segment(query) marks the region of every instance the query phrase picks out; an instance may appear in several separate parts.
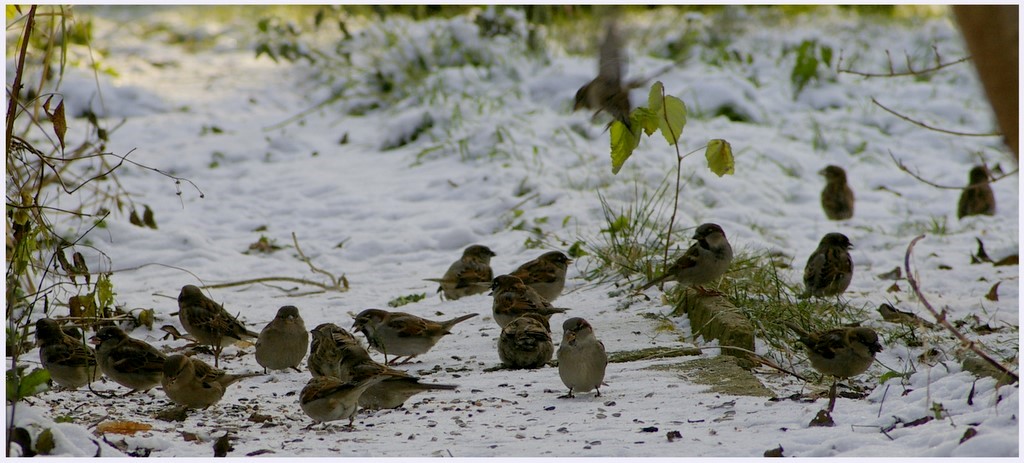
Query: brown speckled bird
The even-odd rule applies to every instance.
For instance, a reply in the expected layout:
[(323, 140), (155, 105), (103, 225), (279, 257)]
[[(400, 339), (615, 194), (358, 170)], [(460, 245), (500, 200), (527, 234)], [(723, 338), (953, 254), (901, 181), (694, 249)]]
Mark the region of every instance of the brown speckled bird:
[(975, 215), (995, 215), (996, 207), (994, 194), (989, 184), (989, 175), (987, 169), (983, 166), (974, 166), (969, 173), (969, 185), (962, 191), (958, 204), (958, 218), (961, 219), (966, 216)]
[(441, 279), (425, 279), (440, 283), (437, 292), (442, 294), (445, 299), (456, 300), (462, 297), (483, 293), (487, 291), (493, 276), (493, 272), (490, 266), (490, 261), (496, 254), (486, 246), (480, 245), (471, 245), (464, 250), (462, 257), (451, 265)]
[(625, 74), (626, 58), (622, 50), (622, 41), (615, 21), (610, 21), (606, 27), (605, 37), (600, 46), (598, 76), (578, 89), (575, 96), (574, 111), (583, 108), (595, 110), (595, 116), (603, 111), (607, 111), (614, 119), (623, 123), (627, 129), (632, 129), (629, 116), (630, 112), (629, 89), (623, 83), (623, 78)]
[(503, 328), (513, 320), (528, 313), (535, 313), (549, 319), (553, 314), (562, 313), (569, 309), (553, 307), (546, 299), (541, 296), (532, 288), (526, 285), (517, 277), (510, 275), (502, 275), (495, 278), (492, 285), (492, 314), (496, 323)]
[(543, 316), (533, 313), (529, 313), (515, 319), (503, 328), (498, 341), (498, 351), (499, 357), (505, 366), (511, 369), (533, 369), (542, 367), (553, 357), (554, 349), (548, 320)]
[(785, 321), (786, 325), (799, 335), (799, 340), (806, 348), (812, 367), (820, 373), (833, 376), (834, 380), (830, 392), (829, 413), (834, 408), (837, 378), (849, 378), (865, 372), (873, 362), (877, 353), (883, 350), (876, 332), (868, 327), (842, 327), (813, 333), (809, 333), (793, 322)]
[(342, 358), (341, 349), (347, 345), (354, 345), (362, 348), (357, 338), (346, 330), (332, 323), (323, 323), (311, 330), (312, 338), (310, 345), (310, 354), (306, 365), (313, 376), (330, 376), (341, 377), (340, 365)]
[(805, 291), (799, 296), (803, 298), (810, 297), (828, 297), (841, 295), (851, 283), (853, 272), (853, 263), (849, 251), (852, 246), (848, 237), (840, 233), (828, 233), (821, 240), (816, 250), (812, 253), (807, 262), (804, 273)]
[(559, 374), (564, 384), (568, 387), (570, 391), (562, 398), (573, 398), (575, 392), (587, 392), (591, 390), (596, 390), (596, 397), (600, 397), (599, 387), (603, 384), (608, 358), (603, 343), (597, 339), (591, 326), (586, 320), (578, 317), (567, 319), (563, 324), (564, 333), (557, 353)]
[(378, 409), (397, 408), (402, 406), (406, 400), (416, 394), (432, 390), (455, 390), (457, 385), (423, 383), (421, 379), (404, 372), (373, 361), (366, 349), (356, 344), (348, 344), (340, 347), (341, 360), (338, 379), (349, 382), (360, 382), (365, 379), (386, 373), (388, 377), (380, 382), (367, 388), (360, 397), (358, 402), (361, 407), (368, 409)]
[(179, 311), (179, 320), (186, 331), (193, 336), (198, 343), (212, 346), (215, 354), (215, 366), (219, 366), (219, 357), (224, 347), (245, 339), (257, 338), (259, 334), (249, 330), (237, 319), (226, 311), (222, 306), (205, 296), (199, 288), (193, 285), (184, 285), (178, 297)]
[(258, 364), (264, 367), (264, 373), (268, 369), (279, 370), (290, 368), (299, 371), (298, 366), (308, 351), (310, 334), (306, 329), (297, 307), (288, 305), (281, 307), (272, 321), (266, 325), (260, 333), (256, 344), (255, 355)]
[(139, 391), (146, 391), (160, 384), (162, 378), (166, 356), (148, 343), (130, 337), (119, 328), (112, 326), (107, 326), (99, 330), (95, 336), (91, 338), (91, 342), (98, 345), (96, 352), (98, 363), (103, 373), (109, 378), (121, 385), (131, 389), (126, 395)]
[(543, 254), (537, 258), (523, 264), (509, 274), (518, 278), (526, 285), (532, 288), (542, 297), (549, 302), (554, 302), (561, 294), (565, 286), (567, 267), (572, 260), (562, 252), (556, 251), (551, 251)]
[(387, 373), (369, 377), (357, 382), (343, 382), (331, 376), (312, 377), (300, 393), (300, 405), (303, 411), (314, 420), (314, 424), (349, 418), (348, 429), (353, 429), (354, 417), (358, 410), (358, 400), (366, 389), (390, 377)]
[[(414, 357), (427, 352), (443, 337), (449, 334), (453, 326), (478, 315), (474, 313), (439, 322), (426, 319), (403, 312), (390, 312), (378, 309), (366, 309), (356, 316), (352, 329), (363, 333), (371, 347), (385, 355), (385, 363), (392, 364), (405, 355), (404, 364)], [(388, 355), (394, 356), (390, 363), (387, 360)]]
[(168, 356), (165, 361), (162, 382), (163, 390), (170, 399), (177, 404), (187, 408), (206, 408), (220, 401), (224, 394), (227, 387), (241, 379), (256, 376), (256, 373), (238, 374), (229, 374), (222, 370), (212, 367), (198, 359), (194, 359), (180, 354)]
[(829, 165), (818, 173), (826, 178), (826, 184), (821, 194), (821, 205), (828, 219), (833, 220), (845, 220), (853, 217), (854, 207), (854, 194), (847, 182), (847, 178), (845, 170), (840, 167), (833, 165)]
[[(697, 287), (701, 289), (702, 285), (714, 282), (722, 277), (728, 269), (733, 257), (733, 250), (725, 235), (724, 231), (719, 225), (712, 223), (706, 223), (697, 227), (692, 238), (697, 241), (666, 270), (662, 276), (653, 279), (638, 290), (642, 291), (664, 281), (676, 281), (684, 285)], [(702, 292), (711, 292), (706, 289)]]
[(37, 344), (40, 348), (39, 355), (42, 366), (50, 373), (50, 379), (64, 388), (75, 389), (93, 382), (101, 376), (94, 351), (82, 342), (66, 335), (56, 320), (47, 318), (37, 320), (35, 333)]

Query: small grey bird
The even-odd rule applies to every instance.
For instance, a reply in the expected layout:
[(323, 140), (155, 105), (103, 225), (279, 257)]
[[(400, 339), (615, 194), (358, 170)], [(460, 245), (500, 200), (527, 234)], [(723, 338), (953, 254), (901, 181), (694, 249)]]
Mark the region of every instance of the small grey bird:
[(692, 238), (697, 241), (666, 270), (662, 276), (653, 279), (641, 287), (639, 292), (666, 281), (676, 281), (683, 285), (695, 287), (703, 292), (710, 292), (701, 286), (719, 280), (726, 272), (733, 258), (733, 250), (725, 235), (724, 231), (719, 225), (712, 223), (705, 223), (697, 227)]
[(75, 389), (88, 384), (99, 378), (101, 373), (97, 363), (95, 352), (81, 341), (67, 335), (55, 320), (47, 318), (37, 320), (35, 333), (36, 343), (40, 348), (39, 355), (42, 366), (48, 371), (52, 380), (63, 388)]
[(386, 379), (389, 375), (385, 373), (363, 379), (357, 382), (344, 382), (330, 376), (312, 377), (300, 393), (300, 405), (303, 411), (314, 420), (314, 424), (349, 418), (348, 428), (353, 429), (354, 417), (358, 410), (358, 400), (366, 389)]
[(554, 349), (548, 319), (536, 313), (528, 313), (515, 319), (503, 328), (498, 341), (498, 352), (500, 360), (510, 369), (533, 369), (542, 367), (553, 357)]
[(341, 377), (340, 364), (343, 355), (340, 349), (348, 345), (353, 345), (362, 348), (358, 340), (346, 330), (332, 323), (323, 323), (311, 330), (312, 338), (310, 345), (310, 355), (306, 365), (313, 376), (326, 376)]
[(989, 184), (989, 174), (987, 170), (984, 166), (974, 166), (969, 173), (969, 185), (962, 191), (958, 204), (958, 219), (972, 215), (995, 215), (996, 207), (994, 194)]
[(100, 329), (95, 336), (91, 338), (91, 342), (98, 345), (96, 352), (98, 363), (103, 373), (109, 378), (121, 385), (131, 389), (126, 395), (139, 391), (147, 391), (161, 383), (166, 356), (148, 343), (130, 337), (119, 328), (114, 326), (108, 326)]
[(828, 219), (833, 220), (845, 220), (853, 217), (854, 207), (854, 195), (852, 189), (848, 186), (846, 172), (840, 167), (834, 165), (830, 165), (819, 171), (819, 174), (825, 177), (826, 184), (821, 194), (821, 205)]
[(258, 363), (264, 367), (264, 373), (268, 369), (279, 370), (289, 368), (299, 371), (298, 366), (307, 353), (310, 341), (310, 336), (296, 307), (289, 305), (280, 308), (272, 321), (266, 325), (260, 333), (256, 342), (255, 357)]
[(568, 264), (572, 262), (566, 255), (558, 251), (551, 251), (543, 254), (537, 258), (525, 263), (509, 274), (519, 278), (526, 285), (533, 289), (548, 302), (553, 302), (560, 296), (565, 284), (567, 268)]
[(875, 360), (875, 355), (883, 350), (876, 332), (868, 327), (842, 327), (813, 333), (809, 333), (790, 320), (784, 323), (799, 336), (799, 340), (806, 348), (812, 367), (820, 373), (833, 376), (834, 380), (830, 392), (829, 413), (834, 408), (837, 378), (849, 378), (865, 372)]
[(454, 390), (459, 386), (453, 385), (424, 383), (418, 378), (403, 371), (391, 368), (372, 360), (366, 349), (357, 344), (348, 344), (340, 347), (341, 356), (340, 373), (337, 379), (348, 382), (358, 382), (371, 377), (384, 374), (389, 376), (382, 381), (367, 388), (360, 397), (358, 402), (361, 407), (368, 409), (378, 409), (397, 408), (402, 406), (406, 400), (416, 394), (432, 390)]
[(623, 77), (625, 73), (626, 61), (625, 55), (622, 51), (622, 41), (615, 21), (610, 21), (606, 26), (605, 36), (600, 46), (598, 76), (579, 88), (575, 96), (574, 111), (584, 108), (596, 110), (594, 116), (605, 110), (615, 119), (622, 122), (631, 131), (630, 113), (629, 88), (623, 85)]
[(493, 272), (490, 266), (490, 261), (496, 254), (486, 246), (480, 245), (471, 245), (465, 249), (460, 259), (452, 263), (441, 279), (427, 279), (425, 280), (441, 283), (436, 292), (441, 293), (446, 300), (456, 300), (462, 297), (479, 294), (486, 292), (493, 277)]
[(201, 360), (192, 358), (179, 354), (175, 354), (167, 357), (164, 363), (163, 377), (161, 383), (166, 394), (173, 402), (184, 407), (197, 409), (206, 408), (220, 401), (224, 394), (227, 387), (239, 380), (257, 375), (256, 373), (238, 374), (228, 374), (224, 371), (210, 366)]
[[(414, 357), (427, 352), (443, 337), (449, 334), (453, 326), (478, 315), (474, 313), (439, 322), (426, 319), (403, 312), (390, 312), (378, 309), (366, 309), (356, 316), (352, 329), (363, 333), (371, 347), (384, 354), (386, 363), (392, 364), (405, 355), (404, 364)], [(391, 363), (387, 362), (387, 355), (394, 356)]]
[(812, 253), (807, 262), (804, 273), (805, 291), (799, 296), (803, 298), (810, 297), (828, 297), (841, 295), (847, 288), (852, 281), (853, 269), (853, 263), (849, 251), (852, 245), (847, 237), (840, 233), (828, 233), (821, 240), (816, 250)]
[(215, 354), (215, 366), (219, 366), (219, 357), (224, 347), (239, 341), (258, 337), (259, 334), (248, 330), (242, 323), (229, 313), (219, 304), (205, 296), (199, 288), (193, 285), (184, 285), (178, 297), (179, 310), (178, 315), (183, 328), (194, 337), (199, 344), (209, 345), (213, 347)]
[(574, 398), (574, 392), (587, 392), (591, 390), (596, 390), (596, 397), (600, 397), (599, 387), (602, 385), (608, 360), (603, 343), (597, 339), (590, 324), (582, 318), (575, 317), (567, 320), (563, 323), (564, 334), (557, 353), (559, 373), (561, 380), (569, 389), (569, 393), (562, 398)]
[(524, 284), (519, 278), (512, 275), (502, 275), (495, 278), (492, 284), (492, 314), (496, 323), (503, 328), (513, 320), (528, 313), (534, 313), (549, 319), (553, 314), (566, 312), (568, 308), (555, 308), (532, 288)]

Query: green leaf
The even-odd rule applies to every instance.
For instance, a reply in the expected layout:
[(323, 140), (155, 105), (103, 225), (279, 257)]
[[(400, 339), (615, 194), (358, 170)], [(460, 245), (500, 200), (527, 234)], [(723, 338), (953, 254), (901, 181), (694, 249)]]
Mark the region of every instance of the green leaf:
[(580, 257), (588, 255), (588, 253), (582, 247), (586, 244), (582, 241), (577, 240), (568, 250), (567, 252), (569, 256), (574, 259), (578, 259)]
[[(610, 127), (612, 170), (612, 174), (617, 174), (627, 159), (629, 158), (639, 142), (639, 138), (634, 135), (620, 120), (614, 120)], [(639, 127), (633, 127), (639, 132)]]
[(734, 161), (730, 145), (726, 140), (720, 139), (713, 139), (708, 143), (705, 155), (708, 162), (709, 169), (720, 177), (727, 174), (731, 175), (734, 174)]
[(630, 116), (632, 126), (641, 128), (647, 136), (651, 136), (658, 128), (658, 114), (651, 111), (647, 108), (643, 107), (637, 107), (632, 112)]
[(657, 114), (661, 112), (662, 108), (662, 99), (664, 95), (664, 89), (663, 85), (659, 80), (651, 86), (648, 99), (648, 108), (652, 113)]
[(100, 308), (112, 306), (114, 301), (113, 296), (113, 287), (108, 274), (100, 274), (97, 280), (96, 287), (96, 292)]
[(47, 428), (38, 435), (36, 439), (36, 452), (41, 455), (49, 455), (55, 447), (55, 443), (53, 434), (50, 428)]
[(685, 105), (681, 100), (673, 96), (666, 96), (664, 99), (664, 112), (659, 114), (659, 128), (669, 145), (676, 145), (681, 135), (686, 122), (686, 115), (687, 113)]
[[(13, 370), (7, 370), (7, 379), (6, 388), (8, 400), (19, 400), (22, 398), (30, 396), (48, 389), (47, 383), (50, 378), (49, 372), (44, 369), (38, 368), (27, 375), (21, 376), (20, 382), (17, 373)], [(19, 370), (25, 368), (20, 366)]]

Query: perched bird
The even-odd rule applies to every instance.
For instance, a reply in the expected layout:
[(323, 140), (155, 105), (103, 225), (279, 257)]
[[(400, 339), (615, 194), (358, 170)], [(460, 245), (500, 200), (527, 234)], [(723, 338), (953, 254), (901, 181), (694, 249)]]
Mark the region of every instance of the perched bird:
[(873, 362), (877, 353), (883, 350), (878, 341), (878, 334), (868, 327), (842, 327), (814, 333), (809, 333), (790, 320), (784, 323), (799, 336), (799, 340), (806, 348), (812, 367), (820, 373), (833, 376), (834, 380), (830, 392), (829, 413), (834, 408), (837, 378), (849, 378), (865, 372)]
[(440, 283), (437, 292), (442, 294), (445, 299), (456, 300), (462, 297), (483, 293), (487, 291), (493, 276), (493, 272), (490, 266), (490, 259), (496, 255), (492, 250), (485, 246), (479, 245), (471, 245), (464, 250), (461, 258), (453, 263), (441, 279), (426, 279), (432, 281)]
[(595, 116), (603, 111), (607, 111), (614, 119), (623, 123), (631, 131), (630, 113), (629, 88), (623, 85), (623, 77), (625, 73), (626, 58), (622, 51), (622, 41), (615, 21), (607, 23), (605, 36), (600, 46), (599, 57), (598, 76), (578, 89), (575, 96), (574, 111), (584, 108), (596, 110)]
[(854, 195), (847, 183), (846, 171), (840, 167), (833, 165), (828, 165), (818, 173), (826, 178), (826, 184), (821, 194), (821, 205), (828, 219), (833, 220), (844, 220), (852, 217), (854, 210)]
[(492, 294), (493, 298), (492, 311), (494, 319), (502, 329), (513, 320), (528, 313), (533, 313), (543, 316), (546, 320), (553, 314), (566, 312), (567, 308), (555, 308), (546, 299), (541, 296), (532, 288), (526, 285), (517, 277), (510, 275), (502, 275), (495, 278), (492, 284)]
[(572, 262), (566, 255), (558, 251), (552, 251), (543, 254), (536, 259), (525, 263), (509, 274), (519, 278), (526, 285), (532, 288), (548, 302), (552, 302), (560, 296), (565, 284), (567, 265)]
[(356, 344), (347, 344), (340, 348), (342, 359), (340, 365), (340, 374), (337, 379), (348, 382), (358, 382), (371, 377), (387, 373), (387, 378), (367, 388), (360, 397), (358, 403), (362, 408), (373, 409), (398, 408), (413, 395), (430, 390), (456, 390), (456, 385), (422, 383), (420, 379), (403, 371), (391, 368), (372, 360), (367, 350)]
[(210, 366), (201, 360), (192, 358), (179, 354), (175, 354), (167, 357), (164, 363), (162, 383), (163, 389), (167, 396), (175, 403), (187, 408), (206, 408), (220, 401), (224, 394), (227, 387), (240, 379), (256, 376), (256, 373), (240, 374), (228, 374), (224, 371)]
[(266, 325), (260, 333), (256, 344), (255, 355), (257, 362), (264, 367), (264, 373), (268, 369), (278, 370), (289, 368), (299, 371), (298, 366), (307, 353), (310, 335), (306, 328), (297, 308), (289, 305), (281, 307), (272, 321)]
[(121, 385), (132, 389), (127, 395), (141, 390), (146, 391), (161, 383), (166, 356), (148, 343), (130, 337), (119, 328), (114, 326), (107, 326), (99, 330), (95, 336), (91, 338), (91, 342), (98, 345), (96, 352), (98, 363), (103, 373), (109, 378)]
[(733, 258), (733, 250), (725, 235), (724, 231), (719, 225), (712, 223), (705, 223), (697, 227), (692, 238), (697, 241), (666, 270), (663, 275), (652, 280), (641, 287), (640, 292), (665, 281), (677, 281), (681, 284), (696, 287), (704, 292), (710, 292), (702, 289), (702, 285), (713, 282), (721, 278), (727, 270)]
[(513, 320), (503, 328), (498, 341), (498, 352), (500, 360), (508, 367), (514, 369), (531, 369), (543, 367), (553, 357), (554, 349), (548, 320), (544, 317), (535, 313), (528, 313)]
[(344, 329), (332, 323), (324, 323), (311, 330), (312, 338), (310, 345), (310, 355), (306, 365), (314, 377), (323, 376), (341, 377), (340, 364), (342, 358), (341, 348), (347, 345), (353, 345), (362, 348), (357, 339), (350, 333)]
[(48, 371), (52, 380), (63, 388), (75, 389), (93, 382), (101, 375), (94, 350), (83, 344), (83, 342), (67, 335), (55, 320), (48, 318), (42, 318), (37, 321), (35, 335), (37, 344), (40, 348), (39, 355), (42, 366)]
[(215, 366), (219, 366), (219, 357), (224, 347), (238, 341), (258, 337), (258, 334), (247, 329), (241, 322), (231, 315), (219, 304), (205, 296), (199, 288), (193, 285), (184, 285), (178, 297), (179, 311), (179, 320), (186, 331), (193, 336), (198, 343), (213, 346), (215, 354)]
[[(378, 309), (366, 309), (356, 316), (352, 329), (363, 333), (371, 347), (384, 354), (386, 363), (393, 364), (399, 357), (407, 356), (403, 363), (430, 350), (442, 337), (449, 334), (453, 326), (478, 315), (474, 313), (439, 322), (429, 320), (403, 312), (390, 312)], [(391, 362), (387, 362), (387, 355), (395, 356)]]
[(987, 169), (983, 166), (974, 166), (969, 173), (969, 185), (965, 188), (961, 194), (958, 205), (958, 218), (961, 219), (966, 216), (975, 215), (995, 215), (995, 199), (994, 194), (989, 184), (989, 175)]
[(603, 343), (597, 339), (590, 324), (582, 318), (576, 317), (566, 320), (563, 324), (564, 333), (557, 353), (559, 373), (561, 380), (570, 389), (565, 397), (572, 398), (575, 392), (587, 392), (591, 390), (596, 390), (596, 397), (600, 397), (599, 387), (602, 386), (608, 359)]
[(366, 378), (356, 382), (344, 382), (330, 376), (312, 377), (300, 393), (300, 404), (303, 411), (314, 420), (314, 424), (349, 418), (348, 428), (353, 428), (354, 417), (358, 409), (358, 400), (366, 389), (386, 379), (389, 374), (381, 374)]
[(809, 258), (804, 273), (805, 290), (799, 297), (804, 298), (812, 296), (819, 297), (828, 297), (841, 295), (847, 288), (852, 280), (853, 270), (853, 263), (848, 250), (853, 246), (845, 235), (833, 232), (825, 235), (821, 240), (817, 248)]

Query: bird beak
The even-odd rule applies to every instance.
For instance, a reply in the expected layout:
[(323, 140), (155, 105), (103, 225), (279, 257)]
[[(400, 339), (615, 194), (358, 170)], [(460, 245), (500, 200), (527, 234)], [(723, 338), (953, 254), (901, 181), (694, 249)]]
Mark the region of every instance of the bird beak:
[(826, 174), (825, 169), (822, 169), (817, 172), (817, 173), (822, 176), (824, 176)]
[(101, 342), (101, 340), (96, 336), (94, 336), (90, 338), (90, 343), (95, 345), (99, 345)]
[(569, 331), (565, 333), (565, 335), (563, 341), (564, 342), (568, 343), (570, 345), (575, 345), (576, 336), (576, 332), (574, 331)]

